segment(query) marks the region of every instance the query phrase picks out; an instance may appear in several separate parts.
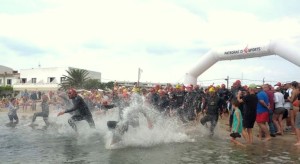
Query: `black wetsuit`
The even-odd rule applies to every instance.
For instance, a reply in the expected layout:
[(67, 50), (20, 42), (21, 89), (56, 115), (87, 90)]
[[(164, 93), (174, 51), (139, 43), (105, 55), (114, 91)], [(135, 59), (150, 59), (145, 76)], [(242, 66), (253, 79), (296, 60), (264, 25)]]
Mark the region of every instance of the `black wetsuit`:
[[(183, 109), (181, 109), (181, 114), (183, 114), (183, 118), (185, 117), (190, 121), (195, 119), (195, 112), (194, 114), (195, 105), (194, 101), (196, 94), (193, 92), (187, 92), (185, 95), (183, 105)], [(186, 120), (182, 122), (188, 121)], [(181, 118), (182, 120), (182, 115)]]
[(36, 117), (43, 117), (43, 119), (46, 125), (46, 127), (48, 127), (50, 123), (49, 123), (48, 119), (49, 113), (49, 105), (48, 103), (43, 101), (41, 104), (42, 110), (42, 112), (38, 112), (34, 113), (32, 120), (32, 124), (34, 121), (35, 123)]
[(167, 96), (165, 95), (161, 96), (160, 95), (158, 102), (158, 111), (162, 113), (166, 111), (166, 110), (169, 105), (169, 101)]
[(214, 129), (217, 123), (220, 110), (221, 110), (222, 105), (221, 98), (220, 100), (219, 96), (215, 95), (216, 96), (209, 96), (206, 101), (207, 103), (207, 113), (200, 121), (203, 126), (206, 122), (211, 122), (211, 125), (210, 130), (212, 136), (214, 133)]
[(77, 121), (86, 120), (91, 128), (95, 128), (95, 124), (90, 111), (87, 105), (81, 97), (77, 95), (74, 99), (72, 99), (73, 106), (72, 108), (65, 111), (65, 113), (67, 113), (75, 111), (74, 115), (68, 120), (68, 122), (73, 129), (77, 132), (77, 127), (75, 123)]
[(150, 98), (151, 102), (152, 105), (156, 108), (158, 108), (159, 95), (156, 93), (152, 93)]

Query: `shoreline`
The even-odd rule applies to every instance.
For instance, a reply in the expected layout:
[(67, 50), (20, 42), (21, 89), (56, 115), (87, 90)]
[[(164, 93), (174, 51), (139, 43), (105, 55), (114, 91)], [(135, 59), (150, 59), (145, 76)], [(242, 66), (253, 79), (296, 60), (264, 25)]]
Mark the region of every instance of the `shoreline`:
[[(259, 128), (256, 122), (254, 125), (254, 127), (252, 130), (253, 136), (253, 140), (254, 144), (266, 142), (270, 142), (271, 143), (275, 141), (278, 141), (290, 143), (293, 147), (296, 142), (296, 136), (295, 134), (291, 134), (291, 132), (284, 132), (284, 134), (282, 135), (276, 135), (276, 137), (271, 137), (271, 139), (269, 141), (261, 140), (256, 136), (259, 134)], [(218, 121), (220, 129), (221, 129), (227, 132), (229, 138), (230, 131), (228, 130), (229, 128), (229, 116), (223, 116), (223, 118), (219, 118), (219, 121)], [(241, 143), (245, 144), (245, 140), (242, 136), (240, 139), (237, 140), (241, 141)]]
[[(257, 123), (255, 123), (253, 130), (253, 138), (254, 142), (253, 144), (255, 145), (259, 143), (267, 142), (271, 142), (271, 143), (275, 141), (286, 142), (287, 144), (290, 143), (293, 147), (296, 142), (296, 136), (295, 134), (291, 134), (291, 132), (286, 132), (282, 135), (276, 135), (276, 137), (271, 137), (271, 140), (269, 141), (259, 140), (259, 138), (257, 136), (259, 128), (258, 127)], [(223, 135), (224, 133), (225, 137), (224, 135), (225, 138), (230, 138), (229, 133), (230, 135), (229, 126), (229, 115), (223, 115), (221, 119), (221, 116), (218, 121), (219, 133)], [(20, 119), (24, 118), (32, 117), (35, 112), (39, 112), (42, 110), (38, 106), (36, 111), (32, 111), (31, 109), (27, 109), (27, 111), (23, 111), (22, 109), (19, 109), (17, 113)], [(9, 113), (8, 112), (5, 108), (0, 108), (0, 115), (5, 114)], [(242, 137), (237, 140), (246, 145), (248, 145), (247, 144), (243, 137)], [(189, 126), (202, 126), (200, 122), (195, 123), (197, 124), (191, 123), (193, 124)], [(50, 107), (50, 113), (52, 113), (56, 112), (56, 110), (52, 108), (52, 110)]]

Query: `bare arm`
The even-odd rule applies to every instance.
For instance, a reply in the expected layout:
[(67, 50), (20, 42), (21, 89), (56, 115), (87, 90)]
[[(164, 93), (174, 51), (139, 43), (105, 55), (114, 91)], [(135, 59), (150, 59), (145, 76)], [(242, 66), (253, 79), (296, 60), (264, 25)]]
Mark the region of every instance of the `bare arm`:
[(291, 101), (289, 102), (294, 102), (297, 98), (298, 92), (299, 94), (299, 90), (300, 89), (296, 88), (292, 90), (292, 94), (290, 98), (289, 96), (288, 99)]
[(239, 103), (243, 103), (244, 102), (242, 98), (241, 100), (241, 97), (242, 91), (239, 91), (237, 95), (237, 99)]
[(259, 103), (263, 106), (269, 109), (270, 108), (269, 104), (267, 104), (263, 101), (265, 100), (259, 100)]

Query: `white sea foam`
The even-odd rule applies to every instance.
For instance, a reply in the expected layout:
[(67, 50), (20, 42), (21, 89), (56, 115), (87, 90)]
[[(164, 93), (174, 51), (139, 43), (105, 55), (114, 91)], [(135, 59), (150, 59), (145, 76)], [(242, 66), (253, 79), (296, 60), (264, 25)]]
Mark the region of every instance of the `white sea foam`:
[[(131, 126), (129, 126), (128, 131), (123, 134), (119, 143), (112, 145), (110, 145), (112, 138), (112, 131), (108, 130), (106, 126), (106, 122), (110, 120), (118, 121), (118, 108), (113, 109), (109, 113), (105, 115), (101, 115), (97, 120), (97, 128), (102, 130), (106, 132), (105, 136), (106, 146), (107, 149), (113, 149), (127, 147), (149, 147), (154, 145), (178, 142), (176, 143), (187, 142), (194, 142), (193, 138), (185, 133), (185, 130), (180, 122), (174, 117), (166, 117), (159, 113), (154, 109), (144, 106), (140, 103), (132, 102), (128, 108), (124, 108), (123, 115), (124, 116), (122, 121), (130, 121), (137, 117), (139, 121), (139, 126), (134, 128)], [(145, 113), (150, 119), (154, 127), (150, 129), (148, 127), (147, 120), (143, 113)]]

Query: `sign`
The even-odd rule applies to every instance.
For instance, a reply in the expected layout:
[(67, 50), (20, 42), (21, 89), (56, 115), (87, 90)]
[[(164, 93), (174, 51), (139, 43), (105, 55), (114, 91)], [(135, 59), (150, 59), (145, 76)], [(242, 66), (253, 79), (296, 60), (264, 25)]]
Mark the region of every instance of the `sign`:
[(244, 49), (236, 50), (225, 51), (224, 54), (225, 55), (234, 55), (245, 54), (257, 52), (261, 51), (263, 49), (260, 47), (248, 48), (248, 44)]

